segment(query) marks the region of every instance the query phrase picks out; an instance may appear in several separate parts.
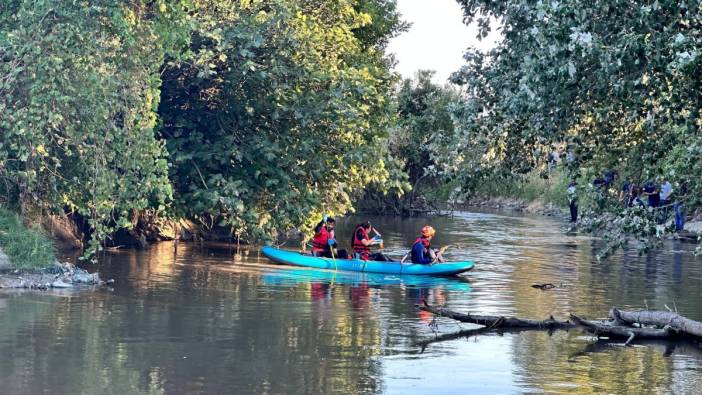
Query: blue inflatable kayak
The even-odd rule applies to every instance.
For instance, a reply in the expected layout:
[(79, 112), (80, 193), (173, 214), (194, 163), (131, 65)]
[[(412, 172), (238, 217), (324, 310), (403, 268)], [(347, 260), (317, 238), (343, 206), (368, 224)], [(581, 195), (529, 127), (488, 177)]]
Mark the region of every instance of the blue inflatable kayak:
[(321, 269), (338, 270), (358, 272), (394, 274), (447, 276), (454, 275), (471, 270), (474, 266), (473, 262), (468, 261), (462, 262), (446, 262), (429, 265), (396, 262), (374, 261), (365, 261), (357, 259), (338, 259), (334, 260), (330, 258), (317, 257), (296, 252), (278, 249), (268, 246), (262, 248), (263, 255), (274, 262), (284, 264)]

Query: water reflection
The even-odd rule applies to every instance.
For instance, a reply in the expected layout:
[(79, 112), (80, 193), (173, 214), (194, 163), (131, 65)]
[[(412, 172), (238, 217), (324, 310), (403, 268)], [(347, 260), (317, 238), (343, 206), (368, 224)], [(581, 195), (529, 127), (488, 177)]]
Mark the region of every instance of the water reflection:
[[(452, 393), (581, 392), (632, 393), (659, 392), (702, 393), (700, 348), (693, 344), (668, 345), (639, 343), (630, 348), (602, 343), (581, 332), (507, 332), (493, 335), (470, 330), (475, 327), (440, 318), (433, 329), (432, 317), (413, 308), (424, 300), (464, 312), (513, 315), (531, 318), (565, 317), (571, 312), (592, 318), (605, 316), (612, 305), (624, 308), (676, 308), (689, 317), (702, 320), (702, 307), (699, 302), (702, 268), (691, 253), (694, 246), (672, 241), (666, 250), (639, 257), (634, 248), (599, 264), (594, 259), (599, 242), (583, 235), (565, 234), (559, 222), (539, 217), (513, 217), (489, 213), (463, 213), (450, 217), (426, 219), (370, 218), (384, 236), (387, 254), (403, 256), (421, 227), (430, 222), (438, 231), (436, 244), (457, 244), (445, 254), (452, 260), (475, 259), (477, 267), (463, 278), (435, 278), (309, 270), (271, 264), (254, 250), (236, 255), (232, 246), (205, 247), (164, 243), (143, 251), (129, 250), (107, 253), (98, 268), (103, 276), (117, 280), (113, 288), (87, 294), (0, 293), (0, 380), (3, 392), (68, 394), (83, 393)], [(342, 242), (359, 217), (340, 222), (337, 231)], [(546, 292), (530, 287), (535, 283), (554, 283), (557, 287)]]

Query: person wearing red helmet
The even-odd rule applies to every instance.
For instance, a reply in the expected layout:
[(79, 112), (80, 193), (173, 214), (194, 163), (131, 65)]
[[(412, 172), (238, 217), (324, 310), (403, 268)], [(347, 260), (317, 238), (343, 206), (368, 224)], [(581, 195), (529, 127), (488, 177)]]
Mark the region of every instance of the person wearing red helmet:
[(427, 225), (422, 228), (420, 232), (420, 237), (417, 238), (414, 243), (411, 250), (411, 259), (413, 263), (424, 264), (430, 264), (436, 261), (443, 262), (443, 258), (439, 256), (437, 257), (435, 252), (431, 247), (430, 243), (435, 234), (435, 231), (433, 227)]

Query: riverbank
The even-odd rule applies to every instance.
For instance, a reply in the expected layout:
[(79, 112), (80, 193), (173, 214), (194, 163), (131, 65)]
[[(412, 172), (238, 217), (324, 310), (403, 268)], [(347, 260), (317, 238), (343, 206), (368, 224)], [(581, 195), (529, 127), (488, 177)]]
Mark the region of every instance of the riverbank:
[(566, 220), (570, 217), (567, 210), (559, 206), (552, 203), (547, 203), (541, 200), (526, 201), (521, 199), (506, 197), (480, 197), (478, 196), (464, 202), (456, 202), (450, 206), (455, 209), (466, 210), (477, 207), (482, 208), (487, 208), (499, 210), (515, 211), (524, 213), (542, 215), (552, 217), (562, 218)]
[(56, 259), (55, 242), (39, 229), (33, 229), (25, 226), (16, 214), (4, 209), (0, 209), (0, 289), (32, 289), (71, 288), (78, 285), (97, 285), (104, 284), (96, 273), (90, 273), (69, 263), (61, 263)]
[[(562, 219), (565, 223), (569, 221), (570, 215), (567, 209), (552, 203), (546, 203), (539, 199), (528, 201), (522, 199), (507, 197), (486, 197), (476, 196), (467, 201), (450, 204), (451, 208), (455, 210), (469, 210), (472, 208), (486, 208), (546, 216)], [(685, 223), (683, 231), (676, 233), (674, 237), (684, 241), (696, 242), (702, 233), (702, 213), (696, 211)]]
[(6, 209), (0, 208), (0, 248), (3, 252), (0, 262), (0, 269), (6, 268), (21, 269), (38, 269), (47, 267), (56, 261), (54, 242), (46, 235), (42, 231), (25, 226), (16, 214)]
[[(62, 288), (72, 288), (81, 285), (103, 285), (112, 281), (102, 281), (97, 273), (90, 273), (69, 263), (62, 263), (56, 262), (42, 269), (20, 269), (12, 268), (5, 258), (4, 265), (0, 267), (0, 289), (35, 289), (42, 290)], [(6, 257), (0, 249), (0, 262)]]

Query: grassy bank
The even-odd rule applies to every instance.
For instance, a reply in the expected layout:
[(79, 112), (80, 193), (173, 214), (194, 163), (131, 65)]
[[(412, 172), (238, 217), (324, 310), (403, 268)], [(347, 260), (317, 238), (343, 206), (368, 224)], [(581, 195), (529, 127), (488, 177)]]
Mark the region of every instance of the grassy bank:
[(569, 180), (565, 174), (556, 170), (554, 170), (544, 175), (539, 171), (535, 171), (520, 177), (512, 177), (508, 178), (498, 177), (485, 179), (477, 185), (473, 191), (473, 196), (485, 198), (511, 198), (521, 200), (528, 203), (539, 201), (545, 204), (552, 204), (559, 207), (567, 207), (568, 203), (566, 190)]
[(13, 267), (21, 269), (43, 268), (46, 267), (55, 261), (55, 255), (54, 246), (51, 240), (39, 230), (26, 228), (20, 220), (17, 215), (5, 209), (0, 208), (0, 247), (8, 256)]

